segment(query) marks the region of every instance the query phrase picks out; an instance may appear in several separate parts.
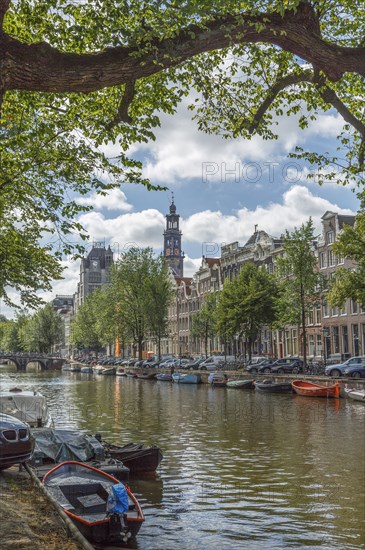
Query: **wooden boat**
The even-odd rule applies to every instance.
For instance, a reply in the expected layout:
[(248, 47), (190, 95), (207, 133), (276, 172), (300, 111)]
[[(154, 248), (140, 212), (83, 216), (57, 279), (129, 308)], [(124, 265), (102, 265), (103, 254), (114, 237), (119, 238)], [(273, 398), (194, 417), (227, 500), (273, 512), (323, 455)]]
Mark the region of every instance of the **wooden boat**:
[(46, 490), (73, 522), (84, 536), (93, 544), (124, 544), (136, 536), (144, 520), (144, 516), (138, 501), (129, 488), (112, 476), (93, 467), (78, 462), (68, 461), (58, 465), (47, 473), (42, 481)]
[(296, 380), (292, 382), (292, 387), (295, 393), (302, 396), (319, 397), (327, 397), (340, 398), (340, 387), (338, 383), (329, 386), (321, 384), (316, 384), (311, 382), (300, 380)]
[(68, 370), (71, 372), (81, 372), (81, 365), (79, 365), (73, 364), (73, 366), (72, 364)]
[(102, 371), (101, 372), (102, 375), (115, 375), (116, 373), (116, 367), (104, 367)]
[(175, 383), (188, 384), (197, 384), (201, 382), (201, 378), (200, 374), (192, 373), (185, 373), (187, 374), (179, 373), (172, 373), (172, 378)]
[(157, 446), (145, 447), (141, 444), (130, 443), (124, 446), (113, 445), (103, 441), (99, 433), (94, 436), (72, 429), (49, 429), (42, 428), (32, 430), (35, 440), (35, 447), (30, 464), (37, 470), (40, 478), (55, 465), (67, 460), (85, 463), (95, 467), (111, 475), (121, 481), (128, 481), (129, 472), (154, 472), (162, 459), (162, 452)]
[(254, 380), (228, 380), (226, 385), (228, 388), (245, 389), (253, 389), (255, 386)]
[(365, 388), (364, 390), (356, 389), (345, 389), (345, 394), (350, 398), (354, 400), (359, 401), (365, 404)]
[(214, 387), (225, 387), (227, 383), (228, 378), (226, 374), (222, 372), (214, 372), (209, 374), (208, 378), (208, 382)]
[(128, 371), (124, 374), (128, 377), (132, 378), (136, 378), (137, 376), (138, 375), (134, 372)]
[(156, 380), (161, 381), (173, 381), (172, 376), (170, 373), (160, 373), (156, 375)]
[(102, 372), (104, 369), (104, 367), (100, 365), (96, 365), (94, 366), (93, 367), (93, 372), (97, 374), (102, 374)]
[(255, 387), (256, 391), (268, 393), (292, 393), (293, 391), (291, 383), (278, 383), (271, 380), (264, 380), (260, 382), (255, 381)]
[(146, 372), (142, 373), (139, 373), (136, 375), (137, 379), (146, 380), (150, 380), (155, 379), (156, 375), (156, 373), (154, 372)]
[(81, 371), (79, 372), (84, 373), (93, 373), (93, 367), (91, 366), (83, 366), (85, 367), (81, 367)]
[(119, 376), (126, 376), (126, 373), (124, 369), (123, 368), (119, 368), (118, 370), (117, 368), (116, 375)]
[(149, 447), (145, 447), (141, 444), (130, 443), (123, 446), (119, 446), (111, 444), (102, 440), (99, 434), (95, 434), (95, 438), (99, 440), (103, 446), (107, 458), (120, 461), (129, 469), (131, 474), (146, 472), (144, 473), (155, 472), (163, 457), (161, 449), (154, 445)]

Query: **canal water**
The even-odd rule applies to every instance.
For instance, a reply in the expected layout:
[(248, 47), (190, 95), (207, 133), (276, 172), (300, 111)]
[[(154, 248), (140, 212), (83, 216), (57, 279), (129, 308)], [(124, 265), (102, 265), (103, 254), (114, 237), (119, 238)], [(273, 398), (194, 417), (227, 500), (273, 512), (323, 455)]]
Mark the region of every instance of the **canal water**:
[(118, 377), (65, 372), (37, 372), (17, 373), (4, 364), (0, 369), (1, 390), (15, 385), (24, 389), (36, 389), (46, 396), (57, 426), (78, 428), (88, 433), (101, 433), (104, 438), (115, 443), (141, 442), (158, 445), (163, 451), (164, 457), (156, 475), (132, 480), (130, 486), (140, 500), (146, 518), (134, 547), (140, 550), (265, 549), (310, 548), (351, 550), (365, 548), (365, 460), (364, 437), (365, 405), (345, 399), (315, 399), (289, 395), (258, 394), (253, 391), (178, 384)]

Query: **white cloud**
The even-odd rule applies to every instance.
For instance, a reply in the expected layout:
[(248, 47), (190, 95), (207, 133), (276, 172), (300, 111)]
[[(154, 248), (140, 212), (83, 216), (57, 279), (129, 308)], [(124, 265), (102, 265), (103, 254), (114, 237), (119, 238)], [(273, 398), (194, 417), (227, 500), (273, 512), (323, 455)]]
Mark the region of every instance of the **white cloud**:
[(271, 203), (267, 207), (257, 206), (253, 211), (245, 208), (239, 210), (233, 215), (225, 215), (221, 212), (208, 210), (194, 214), (183, 221), (182, 226), (185, 240), (194, 242), (227, 243), (235, 241), (245, 242), (252, 234), (257, 223), (259, 230), (263, 230), (274, 236), (279, 236), (287, 230), (291, 231), (307, 221), (311, 215), (317, 231), (321, 228), (321, 216), (328, 210), (346, 214), (354, 214), (351, 210), (342, 208), (326, 199), (314, 195), (305, 186), (294, 185), (283, 195), (281, 203)]
[(111, 210), (124, 211), (129, 211), (133, 209), (132, 205), (128, 203), (125, 193), (119, 189), (112, 189), (105, 196), (94, 193), (90, 196), (77, 198), (77, 202), (80, 204), (94, 207), (94, 209), (99, 210), (105, 209), (111, 211)]
[(106, 218), (101, 212), (92, 212), (82, 215), (79, 220), (92, 239), (99, 240), (111, 240), (113, 249), (121, 251), (135, 244), (138, 246), (162, 247), (162, 236), (165, 224), (165, 216), (157, 210), (153, 209), (148, 209), (140, 212), (130, 213), (125, 214), (112, 218)]

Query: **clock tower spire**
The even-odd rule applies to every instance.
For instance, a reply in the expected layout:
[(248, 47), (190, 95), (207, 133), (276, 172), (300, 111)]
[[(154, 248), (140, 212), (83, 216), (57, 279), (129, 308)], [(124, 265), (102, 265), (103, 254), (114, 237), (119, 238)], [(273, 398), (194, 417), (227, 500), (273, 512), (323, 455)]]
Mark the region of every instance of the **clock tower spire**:
[(180, 216), (176, 212), (176, 207), (174, 201), (174, 196), (172, 192), (171, 204), (170, 205), (169, 212), (166, 216), (166, 228), (164, 232), (164, 255), (172, 272), (175, 277), (183, 277), (183, 268), (184, 254), (181, 249), (182, 233), (179, 228), (179, 222)]

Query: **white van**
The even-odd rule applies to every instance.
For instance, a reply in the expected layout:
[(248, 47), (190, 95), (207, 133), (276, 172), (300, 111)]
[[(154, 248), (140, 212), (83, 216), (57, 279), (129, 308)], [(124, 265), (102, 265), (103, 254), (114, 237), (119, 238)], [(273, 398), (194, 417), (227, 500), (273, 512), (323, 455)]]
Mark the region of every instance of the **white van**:
[(232, 355), (215, 355), (208, 358), (204, 361), (203, 361), (199, 367), (200, 370), (205, 370), (212, 371), (216, 370), (218, 365), (221, 363), (227, 362), (231, 362), (235, 360), (235, 357)]

